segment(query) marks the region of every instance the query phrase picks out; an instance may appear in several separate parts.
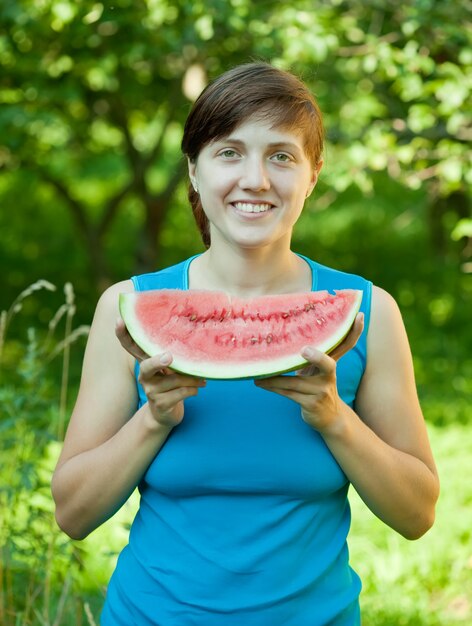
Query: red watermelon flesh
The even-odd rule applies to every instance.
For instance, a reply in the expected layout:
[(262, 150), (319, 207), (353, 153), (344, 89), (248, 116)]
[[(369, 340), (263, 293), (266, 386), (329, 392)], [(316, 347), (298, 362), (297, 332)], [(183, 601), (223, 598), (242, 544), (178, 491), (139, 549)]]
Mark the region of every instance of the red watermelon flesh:
[(164, 289), (120, 294), (120, 312), (131, 335), (137, 344), (150, 356), (169, 351), (173, 357), (172, 368), (178, 371), (206, 378), (223, 379), (248, 378), (272, 375), (303, 367), (307, 363), (300, 355), (302, 347), (309, 345), (327, 353), (342, 341), (349, 331), (359, 310), (362, 297), (362, 291), (346, 289), (331, 293), (324, 291), (265, 296), (244, 299), (230, 296), (224, 292)]

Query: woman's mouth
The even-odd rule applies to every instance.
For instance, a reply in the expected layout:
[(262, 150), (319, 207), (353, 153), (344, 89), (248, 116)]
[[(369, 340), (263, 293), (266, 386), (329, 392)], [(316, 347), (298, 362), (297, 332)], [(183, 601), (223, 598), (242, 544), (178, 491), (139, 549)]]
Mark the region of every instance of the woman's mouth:
[(267, 203), (254, 203), (240, 202), (236, 202), (232, 204), (237, 210), (243, 213), (264, 213), (269, 211), (274, 206)]

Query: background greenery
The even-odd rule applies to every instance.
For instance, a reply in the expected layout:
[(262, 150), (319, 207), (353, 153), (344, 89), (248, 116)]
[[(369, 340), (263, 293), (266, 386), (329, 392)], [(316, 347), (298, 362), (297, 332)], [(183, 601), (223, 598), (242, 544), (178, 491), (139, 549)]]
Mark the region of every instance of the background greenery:
[(184, 164), (179, 151), (182, 124), (193, 99), (206, 81), (236, 63), (260, 58), (297, 72), (312, 87), (326, 116), (327, 140), (324, 172), (297, 228), (293, 248), (331, 266), (365, 275), (397, 297), (410, 336), (419, 390), (444, 485), (435, 528), (419, 542), (408, 543), (380, 524), (353, 495), (352, 559), (364, 579), (364, 621), (367, 626), (458, 624), (470, 622), (472, 555), (469, 473), (472, 375), (472, 222), (471, 209), (471, 0), (380, 0), (220, 1), (118, 0), (111, 2), (59, 0), (11, 0), (0, 5), (0, 264), (4, 268), (0, 304), (0, 409), (0, 623), (6, 626), (32, 624), (71, 625), (96, 623), (106, 581), (136, 504), (136, 500), (83, 543), (68, 542), (55, 528), (49, 491), (50, 476), (77, 387), (86, 332), (98, 295), (106, 285), (140, 271), (163, 267), (202, 249), (187, 205)]

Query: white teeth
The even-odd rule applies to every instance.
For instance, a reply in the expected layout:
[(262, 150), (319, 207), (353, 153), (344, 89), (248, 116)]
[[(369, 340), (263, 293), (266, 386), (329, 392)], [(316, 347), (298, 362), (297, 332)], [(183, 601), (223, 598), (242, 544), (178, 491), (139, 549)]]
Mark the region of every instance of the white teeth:
[(236, 209), (243, 212), (252, 213), (256, 213), (265, 212), (272, 208), (270, 204), (257, 204), (238, 202), (234, 204)]

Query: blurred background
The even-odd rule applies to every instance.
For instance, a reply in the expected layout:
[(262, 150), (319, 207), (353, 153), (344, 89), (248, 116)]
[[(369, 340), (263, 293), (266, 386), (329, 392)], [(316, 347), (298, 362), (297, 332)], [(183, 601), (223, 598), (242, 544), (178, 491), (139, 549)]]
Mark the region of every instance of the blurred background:
[(98, 625), (99, 610), (117, 550), (123, 545), (136, 503), (135, 498), (115, 517), (83, 543), (66, 541), (53, 524), (49, 482), (77, 388), (87, 332), (99, 294), (112, 282), (174, 263), (203, 249), (186, 198), (186, 166), (179, 149), (183, 123), (194, 99), (209, 80), (237, 63), (261, 59), (295, 72), (312, 88), (324, 113), (327, 136), (324, 171), (295, 232), (294, 249), (328, 265), (365, 276), (394, 295), (402, 311), (412, 347), (418, 387), (443, 483), (436, 527), (422, 540), (411, 544), (380, 524), (353, 493), (352, 563), (363, 579), (364, 626), (466, 624), (472, 621), (472, 488), (469, 484), (472, 453), (472, 306), (471, 118), (472, 10), (471, 0), (312, 0), (288, 1), (210, 0), (119, 0), (108, 2), (61, 0), (10, 0), (0, 3), (0, 264), (2, 271), (0, 305), (0, 625)]

